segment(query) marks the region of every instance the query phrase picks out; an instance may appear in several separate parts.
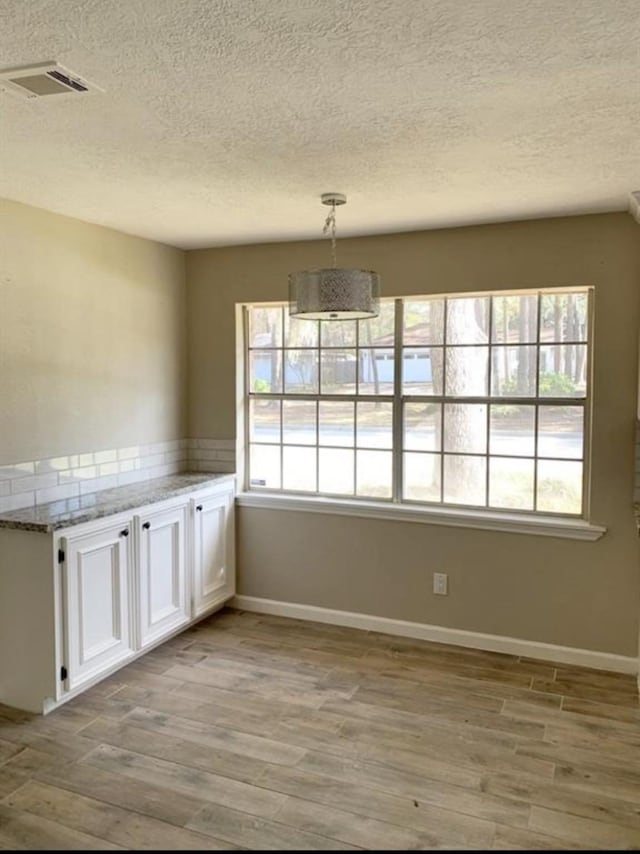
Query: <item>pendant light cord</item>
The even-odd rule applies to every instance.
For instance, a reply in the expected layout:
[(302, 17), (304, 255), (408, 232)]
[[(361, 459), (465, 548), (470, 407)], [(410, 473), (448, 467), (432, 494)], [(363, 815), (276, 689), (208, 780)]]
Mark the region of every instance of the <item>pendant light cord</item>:
[(330, 230), (331, 234), (331, 246), (333, 266), (335, 269), (337, 266), (336, 235), (336, 218), (335, 216), (336, 206), (334, 202), (328, 215), (327, 215), (323, 229), (323, 235), (327, 235)]

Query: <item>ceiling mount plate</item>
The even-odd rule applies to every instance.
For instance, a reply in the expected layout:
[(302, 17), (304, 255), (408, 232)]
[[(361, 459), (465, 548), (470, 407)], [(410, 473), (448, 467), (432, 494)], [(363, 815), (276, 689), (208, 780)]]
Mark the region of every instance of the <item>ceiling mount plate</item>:
[(321, 200), (322, 204), (327, 205), (335, 205), (337, 206), (346, 204), (347, 199), (345, 194), (334, 192), (329, 192), (321, 194)]

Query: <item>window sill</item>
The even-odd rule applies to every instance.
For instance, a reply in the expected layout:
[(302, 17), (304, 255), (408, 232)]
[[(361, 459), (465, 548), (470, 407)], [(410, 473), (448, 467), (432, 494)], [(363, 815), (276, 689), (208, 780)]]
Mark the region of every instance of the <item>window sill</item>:
[(378, 503), (354, 500), (344, 500), (314, 496), (310, 497), (294, 495), (245, 492), (237, 495), (236, 503), (242, 507), (308, 512), (417, 523), (572, 539), (586, 541), (596, 541), (606, 533), (606, 528), (583, 520), (554, 516), (536, 516), (529, 514), (513, 514), (495, 511), (470, 510), (435, 507), (427, 508), (408, 504)]

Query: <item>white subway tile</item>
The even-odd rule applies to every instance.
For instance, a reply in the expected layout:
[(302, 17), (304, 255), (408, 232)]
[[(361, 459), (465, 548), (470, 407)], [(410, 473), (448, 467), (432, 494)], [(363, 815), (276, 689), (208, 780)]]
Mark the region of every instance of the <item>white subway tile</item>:
[(0, 480), (11, 479), (18, 477), (22, 477), (35, 472), (34, 462), (22, 462), (5, 465), (0, 467)]
[(236, 456), (235, 451), (231, 450), (220, 450), (216, 452), (217, 454), (217, 459), (226, 462), (235, 462)]
[(119, 462), (119, 471), (122, 472), (130, 471), (140, 469), (142, 468), (142, 463), (140, 458), (131, 459), (125, 460)]
[(33, 506), (35, 503), (35, 492), (25, 492), (18, 494), (0, 498), (0, 512), (8, 512)]
[(156, 478), (164, 476), (164, 465), (162, 466), (157, 466), (145, 468), (144, 471), (146, 476), (145, 480), (152, 480)]
[(217, 439), (217, 449), (235, 450), (236, 446), (236, 439)]
[(214, 470), (217, 456), (222, 451), (220, 462), (228, 465), (234, 456), (224, 453), (227, 445), (235, 448), (235, 440), (181, 438), (111, 450), (77, 453), (36, 461), (24, 461), (0, 467), (0, 500), (4, 502), (0, 509), (29, 506), (35, 503), (49, 503), (68, 500), (79, 495), (87, 496), (94, 492), (121, 484), (134, 483), (169, 474), (195, 469), (195, 462), (203, 462), (203, 471)]
[(140, 455), (140, 446), (130, 446), (132, 447), (122, 448), (118, 450), (117, 455), (119, 460), (125, 460), (135, 458)]
[(197, 443), (196, 447), (200, 448), (213, 450), (217, 449), (218, 445), (218, 440), (205, 438), (197, 439)]
[(147, 479), (146, 474), (146, 470), (134, 470), (121, 473), (117, 475), (118, 486), (123, 486), (141, 482)]
[(48, 488), (37, 490), (35, 494), (37, 504), (42, 504), (69, 498), (73, 498), (79, 494), (79, 485), (76, 483), (70, 483), (56, 486)]
[(163, 463), (159, 465), (151, 467), (145, 470), (148, 472), (150, 479), (152, 479), (166, 476), (169, 474), (173, 473), (172, 468), (172, 464)]
[(150, 453), (153, 454), (165, 453), (176, 449), (178, 440), (167, 440), (160, 442), (150, 444)]
[(157, 466), (161, 465), (165, 463), (165, 453), (159, 453), (148, 456), (143, 457), (141, 460), (141, 466), (144, 468), (153, 468)]
[(76, 498), (64, 499), (57, 501), (49, 502), (49, 509), (50, 513), (55, 514), (66, 512), (72, 512), (80, 508), (80, 497), (74, 497)]
[(223, 439), (201, 438), (200, 439), (192, 440), (190, 441), (195, 441), (195, 447), (211, 450), (235, 450), (236, 444), (236, 439)]
[(81, 468), (73, 468), (66, 471), (59, 472), (58, 477), (58, 482), (61, 484), (78, 482), (80, 480), (97, 476), (97, 467), (93, 466), (86, 466)]
[(110, 476), (99, 477), (80, 482), (79, 487), (81, 495), (112, 488), (118, 485), (117, 475), (108, 475)]
[(58, 483), (62, 485), (63, 484), (75, 482), (76, 479), (74, 473), (74, 469), (67, 469), (58, 473)]
[(117, 450), (102, 450), (94, 453), (94, 459), (96, 464), (103, 464), (113, 462), (115, 462), (117, 458)]
[(98, 464), (93, 466), (88, 466), (75, 469), (75, 476), (78, 481), (85, 481), (94, 479), (99, 477), (99, 468)]
[(68, 456), (59, 457), (38, 461), (34, 463), (36, 473), (38, 474), (43, 473), (58, 472), (66, 470), (70, 468), (71, 464)]
[(194, 464), (198, 472), (209, 473), (220, 473), (225, 471), (225, 466), (231, 465), (226, 463), (215, 460), (208, 460), (206, 461), (198, 461)]
[(193, 458), (197, 460), (216, 460), (218, 457), (218, 451), (214, 449), (209, 450), (207, 449), (195, 449), (193, 453)]
[(119, 466), (118, 462), (111, 462), (107, 463), (103, 463), (98, 466), (99, 470), (99, 475), (102, 476), (117, 474), (119, 471)]
[(11, 490), (12, 494), (33, 491), (50, 487), (55, 487), (58, 483), (58, 475), (56, 472), (47, 474), (41, 474), (17, 478), (11, 481)]

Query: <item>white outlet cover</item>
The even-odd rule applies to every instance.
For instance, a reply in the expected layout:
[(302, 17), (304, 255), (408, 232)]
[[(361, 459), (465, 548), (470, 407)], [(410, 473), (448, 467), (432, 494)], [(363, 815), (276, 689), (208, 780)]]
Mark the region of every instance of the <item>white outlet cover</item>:
[(439, 595), (447, 595), (448, 591), (448, 578), (447, 574), (443, 573), (433, 573), (433, 590), (434, 594)]

